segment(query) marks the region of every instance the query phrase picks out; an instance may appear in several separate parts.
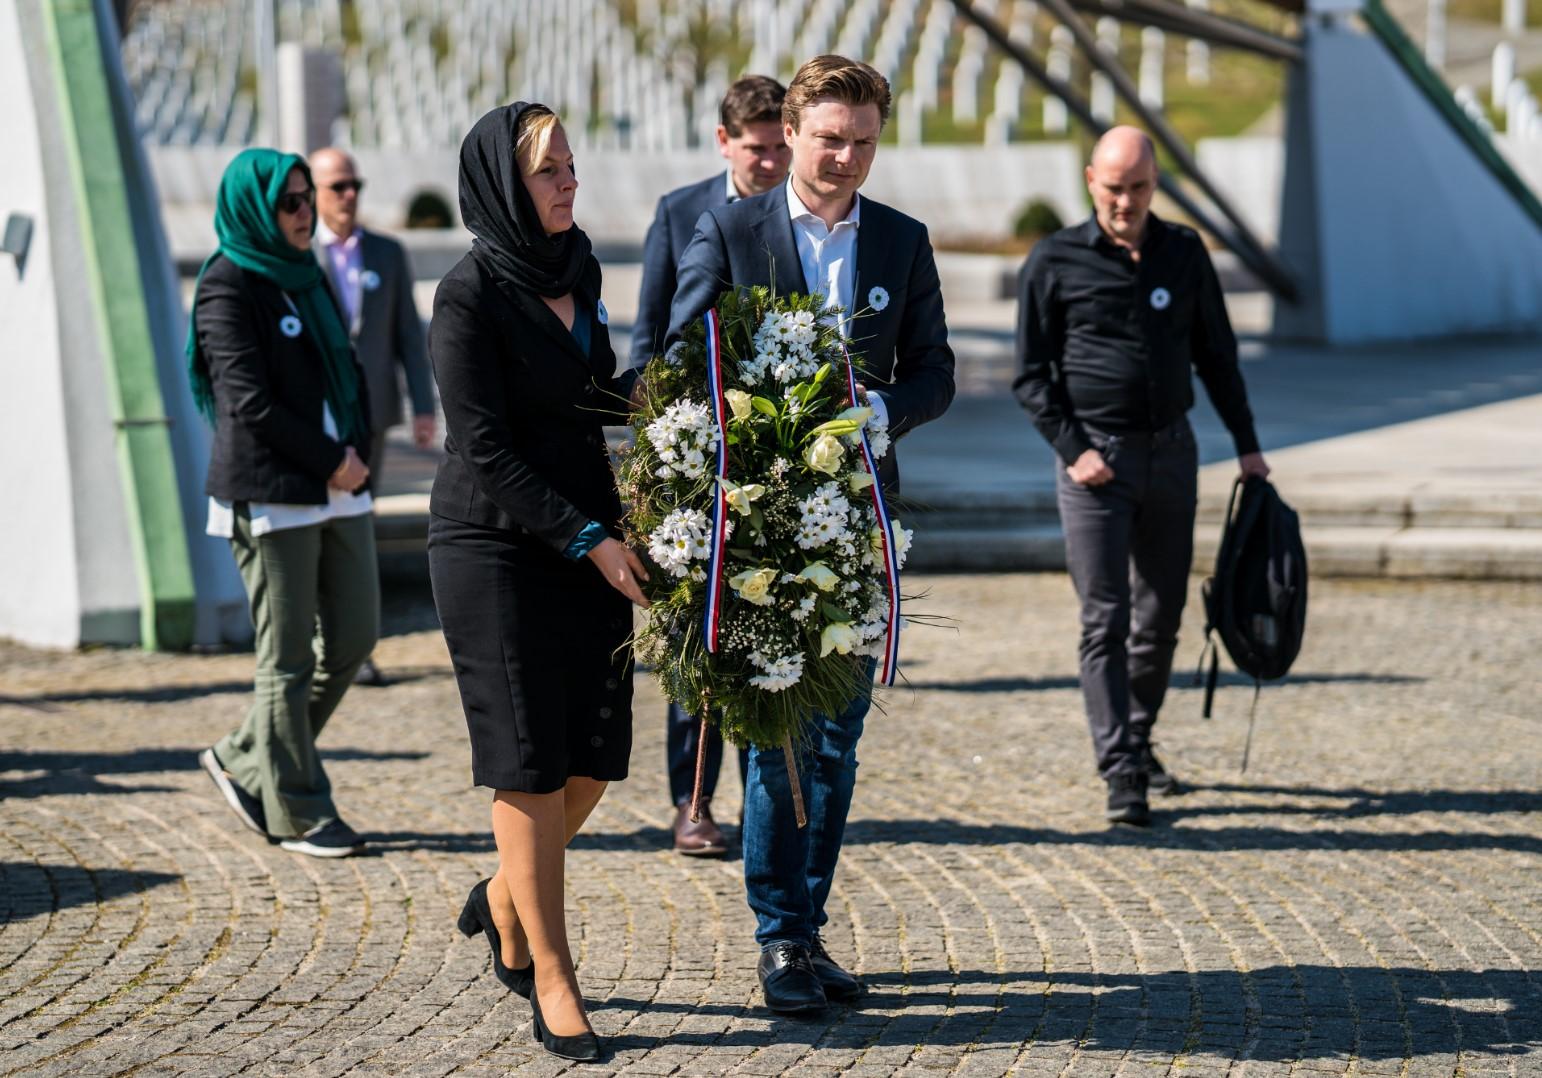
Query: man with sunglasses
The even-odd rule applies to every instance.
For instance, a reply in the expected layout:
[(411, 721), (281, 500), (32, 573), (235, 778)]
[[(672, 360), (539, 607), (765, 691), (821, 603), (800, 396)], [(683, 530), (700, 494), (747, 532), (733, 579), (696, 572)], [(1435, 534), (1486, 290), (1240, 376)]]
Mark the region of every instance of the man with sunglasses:
[[(356, 353), (365, 373), (372, 409), (371, 490), (381, 493), (386, 431), (401, 422), (402, 394), (398, 369), (404, 374), (413, 412), (412, 433), (415, 446), (427, 449), (434, 441), (436, 429), (433, 383), (427, 358), (423, 326), (412, 295), (413, 278), (405, 250), (399, 242), (358, 225), (359, 200), (364, 183), (351, 156), (338, 148), (323, 148), (309, 156), (316, 192), (316, 207), (319, 217), (315, 237), (318, 258), (346, 315)], [(366, 660), (355, 679), (359, 684), (376, 685), (384, 682), (373, 660)]]

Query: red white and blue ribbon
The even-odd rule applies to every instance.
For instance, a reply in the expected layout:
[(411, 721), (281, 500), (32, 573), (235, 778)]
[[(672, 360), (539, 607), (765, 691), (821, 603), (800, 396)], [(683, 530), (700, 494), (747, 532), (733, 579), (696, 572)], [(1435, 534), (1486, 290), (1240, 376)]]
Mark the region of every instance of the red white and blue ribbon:
[[(864, 425), (859, 431), (859, 443), (865, 465), (872, 479), (870, 490), (879, 522), (883, 557), (889, 596), (889, 612), (883, 662), (877, 679), (883, 686), (892, 686), (897, 672), (899, 648), (900, 614), (899, 565), (894, 547), (892, 523), (882, 491), (876, 461), (872, 452)], [(853, 366), (847, 353), (846, 366), (849, 402), (857, 406), (857, 385)]]
[(706, 333), (708, 388), (718, 436), (714, 484), (712, 518), (710, 522), (707, 600), (704, 613), (703, 634), (706, 649), (710, 655), (717, 652), (723, 594), (726, 544), (728, 525), (728, 507), (724, 482), (728, 467), (726, 409), (724, 401), (719, 317), (714, 309), (709, 309), (703, 317)]

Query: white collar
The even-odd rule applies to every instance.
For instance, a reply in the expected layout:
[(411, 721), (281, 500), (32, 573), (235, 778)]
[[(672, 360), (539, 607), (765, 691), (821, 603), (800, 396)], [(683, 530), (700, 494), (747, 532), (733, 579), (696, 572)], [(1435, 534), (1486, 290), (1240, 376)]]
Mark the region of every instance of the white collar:
[(727, 200), (731, 203), (738, 201), (741, 197), (733, 178), (733, 174), (731, 168), (725, 171)]
[[(790, 219), (797, 221), (810, 218), (823, 224), (823, 220), (806, 207), (794, 190), (792, 179), (789, 175), (785, 188)], [(852, 206), (847, 216), (836, 223), (836, 228), (848, 223), (855, 227), (860, 227), (860, 212), (861, 200), (859, 192), (854, 197)]]
[(359, 244), (363, 229), (357, 224), (347, 240), (343, 240), (334, 233), (318, 216), (316, 227), (315, 239), (325, 247), (330, 247), (341, 243), (345, 249), (351, 249)]

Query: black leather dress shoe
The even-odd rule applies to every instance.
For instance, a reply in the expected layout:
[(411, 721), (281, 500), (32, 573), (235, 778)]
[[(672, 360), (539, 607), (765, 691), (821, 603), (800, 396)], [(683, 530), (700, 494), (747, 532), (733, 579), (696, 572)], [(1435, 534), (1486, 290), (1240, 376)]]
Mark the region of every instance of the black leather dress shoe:
[(811, 961), (809, 949), (797, 943), (784, 942), (773, 944), (763, 949), (757, 970), (766, 1004), (773, 1012), (789, 1014), (807, 1013), (823, 1009), (827, 1004), (827, 996)]
[(817, 935), (809, 951), (811, 963), (828, 999), (839, 1001), (850, 1001), (863, 993), (863, 984), (857, 977), (845, 970), (830, 956)]

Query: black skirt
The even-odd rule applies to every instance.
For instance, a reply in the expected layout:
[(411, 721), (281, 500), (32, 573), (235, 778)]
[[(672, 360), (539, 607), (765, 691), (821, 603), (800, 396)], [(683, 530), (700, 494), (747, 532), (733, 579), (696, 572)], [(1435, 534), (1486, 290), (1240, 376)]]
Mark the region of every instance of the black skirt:
[(626, 778), (631, 744), (632, 604), (605, 581), (588, 558), (571, 561), (527, 535), (430, 516), (428, 551), (434, 600), (449, 650), (470, 734), (474, 784), (500, 790), (547, 794), (561, 789), (572, 775), (612, 781)]

